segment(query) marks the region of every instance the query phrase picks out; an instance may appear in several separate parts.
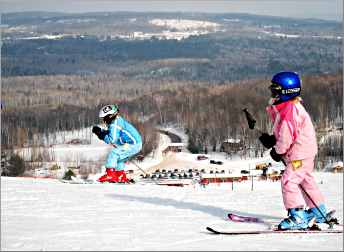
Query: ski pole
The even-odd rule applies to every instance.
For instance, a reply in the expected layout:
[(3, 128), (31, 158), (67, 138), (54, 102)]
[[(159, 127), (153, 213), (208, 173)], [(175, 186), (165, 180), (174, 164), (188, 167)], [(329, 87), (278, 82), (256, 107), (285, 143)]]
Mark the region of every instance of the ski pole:
[(320, 213), (321, 215), (324, 219), (326, 224), (328, 224), (330, 229), (332, 229), (334, 224), (334, 223), (329, 222), (327, 218), (322, 212), (317, 205), (313, 200), (312, 198), (303, 187), (301, 184), (299, 186), (301, 189), (310, 200), (312, 203)]
[[(132, 160), (129, 160), (129, 162), (131, 162), (133, 164), (146, 175), (150, 175), (146, 173), (140, 166), (136, 164), (137, 163)], [(153, 181), (156, 185), (160, 185), (159, 184), (157, 181), (153, 180)]]
[(129, 162), (131, 162), (133, 164), (146, 175), (148, 175), (145, 171), (136, 164), (137, 163), (132, 160), (129, 160)]
[[(309, 199), (316, 208), (320, 213), (321, 215), (324, 219), (326, 224), (328, 224), (331, 229), (333, 228), (334, 223), (329, 222), (327, 218), (322, 212), (312, 198), (308, 193), (303, 187), (300, 183), (299, 186), (300, 188)], [(281, 160), (283, 163), (287, 168), (287, 165), (283, 158), (282, 160)]]

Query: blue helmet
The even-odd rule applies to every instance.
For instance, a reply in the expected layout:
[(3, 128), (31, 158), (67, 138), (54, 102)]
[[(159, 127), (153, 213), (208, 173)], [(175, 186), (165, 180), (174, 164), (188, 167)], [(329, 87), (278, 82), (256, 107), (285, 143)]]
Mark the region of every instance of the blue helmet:
[(287, 101), (295, 97), (300, 95), (301, 91), (301, 81), (298, 74), (294, 72), (279, 72), (273, 76), (270, 87), (272, 98), (276, 98), (276, 102), (279, 103)]

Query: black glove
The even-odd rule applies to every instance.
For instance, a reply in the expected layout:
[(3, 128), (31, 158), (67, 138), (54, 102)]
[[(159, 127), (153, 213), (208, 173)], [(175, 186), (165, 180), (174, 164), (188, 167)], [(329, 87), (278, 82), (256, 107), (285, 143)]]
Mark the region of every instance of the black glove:
[(97, 135), (101, 132), (101, 128), (98, 126), (93, 126), (92, 131), (93, 133)]
[(276, 143), (276, 139), (274, 135), (270, 135), (266, 133), (262, 133), (262, 134), (259, 138), (260, 142), (262, 143), (265, 148), (269, 149), (273, 147)]
[(104, 138), (107, 133), (107, 131), (103, 130), (98, 126), (95, 126), (92, 128), (92, 132), (97, 135), (97, 136), (100, 140), (104, 140)]
[(282, 160), (282, 155), (277, 153), (275, 149), (276, 148), (272, 148), (270, 152), (270, 155), (273, 160), (277, 162), (283, 161)]

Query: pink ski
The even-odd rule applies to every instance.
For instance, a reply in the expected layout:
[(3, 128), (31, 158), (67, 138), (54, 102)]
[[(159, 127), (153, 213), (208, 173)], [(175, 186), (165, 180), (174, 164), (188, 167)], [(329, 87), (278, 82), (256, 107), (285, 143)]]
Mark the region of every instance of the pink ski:
[(231, 221), (238, 222), (247, 222), (260, 223), (264, 223), (264, 221), (256, 217), (244, 216), (238, 215), (233, 213), (229, 213), (228, 216), (228, 217)]

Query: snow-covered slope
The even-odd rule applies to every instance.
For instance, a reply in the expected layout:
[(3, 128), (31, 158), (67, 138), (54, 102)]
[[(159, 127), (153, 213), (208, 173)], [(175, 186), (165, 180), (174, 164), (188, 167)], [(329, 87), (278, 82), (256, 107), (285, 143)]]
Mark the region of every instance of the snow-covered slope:
[[(311, 250), (326, 251), (343, 250), (343, 236), (339, 234), (281, 234), (250, 236), (215, 236), (207, 233), (205, 226), (221, 227), (228, 229), (267, 229), (266, 225), (234, 223), (225, 220), (226, 213), (230, 211), (240, 214), (260, 217), (267, 221), (276, 223), (286, 215), (282, 202), (279, 182), (255, 181), (251, 192), (251, 181), (235, 183), (232, 191), (232, 184), (210, 185), (205, 188), (195, 185), (184, 187), (172, 187), (149, 184), (118, 185), (112, 184), (66, 184), (50, 179), (15, 178), (1, 177), (1, 250), (53, 250), (57, 251), (88, 250), (93, 251), (108, 250), (173, 250), (177, 251), (206, 250), (211, 251), (222, 250), (249, 250), (253, 251), (270, 250)], [(328, 207), (337, 210), (337, 216), (343, 221), (343, 178), (342, 174), (324, 173), (315, 173), (316, 180), (325, 196)]]

